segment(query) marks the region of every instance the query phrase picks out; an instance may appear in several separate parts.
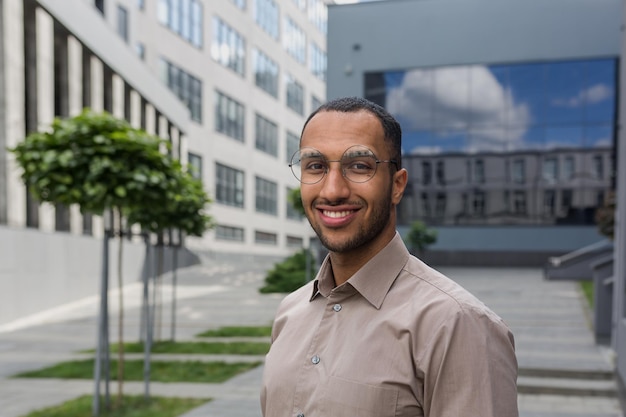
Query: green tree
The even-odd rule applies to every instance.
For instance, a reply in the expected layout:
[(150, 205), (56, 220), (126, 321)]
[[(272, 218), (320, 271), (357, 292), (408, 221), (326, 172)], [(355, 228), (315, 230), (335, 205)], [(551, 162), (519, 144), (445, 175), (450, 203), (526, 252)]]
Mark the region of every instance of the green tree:
[(428, 246), (436, 242), (437, 238), (437, 231), (429, 228), (421, 221), (417, 220), (411, 223), (409, 231), (406, 237), (407, 244), (413, 253), (422, 254)]
[(614, 239), (615, 220), (616, 200), (615, 191), (609, 191), (606, 196), (602, 206), (597, 208), (595, 214), (595, 220), (600, 233), (612, 240)]
[(301, 197), (301, 190), (300, 188), (296, 188), (291, 190), (290, 191), (287, 197), (288, 197), (288, 201), (296, 211), (300, 213), (303, 216), (305, 216), (305, 212)]
[[(77, 204), (82, 212), (101, 215), (110, 210), (117, 221), (113, 223), (113, 234), (119, 236), (118, 271), (118, 286), (122, 289), (122, 233), (126, 229), (122, 219), (127, 218), (126, 226), (137, 223), (147, 230), (157, 232), (169, 227), (178, 228), (189, 234), (198, 235), (211, 226), (211, 218), (204, 213), (205, 205), (210, 202), (200, 183), (182, 168), (181, 164), (162, 151), (169, 149), (169, 143), (162, 139), (130, 126), (125, 120), (118, 119), (108, 113), (96, 113), (86, 108), (81, 114), (69, 119), (55, 119), (48, 130), (30, 134), (11, 151), (22, 169), (22, 178), (32, 196), (39, 201), (68, 205)], [(123, 299), (120, 290), (119, 335), (118, 406), (123, 397)]]

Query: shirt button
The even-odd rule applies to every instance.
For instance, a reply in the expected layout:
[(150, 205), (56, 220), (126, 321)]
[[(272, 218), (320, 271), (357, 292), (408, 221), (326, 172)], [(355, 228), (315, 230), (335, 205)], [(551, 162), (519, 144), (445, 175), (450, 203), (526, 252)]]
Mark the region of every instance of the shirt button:
[(339, 312), (342, 308), (341, 304), (336, 304), (333, 306), (333, 310), (336, 312)]
[(298, 416), (296, 417), (304, 417), (306, 416), (302, 413), (300, 413), (296, 415)]
[(320, 357), (316, 355), (311, 358), (311, 362), (316, 365), (317, 364), (320, 362)]

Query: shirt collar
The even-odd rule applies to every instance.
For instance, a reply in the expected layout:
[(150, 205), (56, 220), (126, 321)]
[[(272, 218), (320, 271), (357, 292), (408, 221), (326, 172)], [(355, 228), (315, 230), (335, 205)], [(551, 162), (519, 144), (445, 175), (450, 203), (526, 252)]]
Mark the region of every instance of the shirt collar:
[[(371, 304), (378, 310), (395, 279), (408, 261), (409, 253), (400, 235), (397, 231), (394, 238), (347, 281), (344, 285), (350, 285), (364, 297)], [(330, 256), (327, 256), (321, 266), (313, 286), (311, 301), (319, 295), (328, 297), (334, 288), (334, 279), (330, 262)]]

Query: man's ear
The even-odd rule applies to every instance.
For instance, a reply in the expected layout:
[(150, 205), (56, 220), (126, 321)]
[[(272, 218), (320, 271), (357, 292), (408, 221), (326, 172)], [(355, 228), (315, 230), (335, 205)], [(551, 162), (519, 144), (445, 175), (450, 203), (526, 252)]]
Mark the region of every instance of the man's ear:
[(403, 168), (399, 170), (395, 173), (393, 177), (392, 192), (392, 203), (397, 206), (401, 200), (408, 181), (408, 174), (407, 170)]

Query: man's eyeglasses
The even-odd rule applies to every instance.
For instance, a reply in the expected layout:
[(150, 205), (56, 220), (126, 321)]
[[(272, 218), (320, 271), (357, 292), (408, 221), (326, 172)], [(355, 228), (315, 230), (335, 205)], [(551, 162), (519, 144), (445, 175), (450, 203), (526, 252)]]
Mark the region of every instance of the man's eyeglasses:
[(378, 160), (373, 152), (367, 147), (360, 145), (356, 145), (347, 149), (342, 156), (340, 160), (328, 160), (318, 149), (307, 147), (303, 148), (294, 153), (292, 157), (289, 165), (295, 177), (303, 184), (315, 184), (321, 181), (329, 171), (331, 162), (339, 162), (341, 166), (341, 170), (344, 177), (349, 180), (356, 183), (364, 183), (371, 179), (375, 174), (379, 163), (393, 163), (398, 170), (398, 165), (396, 160)]

